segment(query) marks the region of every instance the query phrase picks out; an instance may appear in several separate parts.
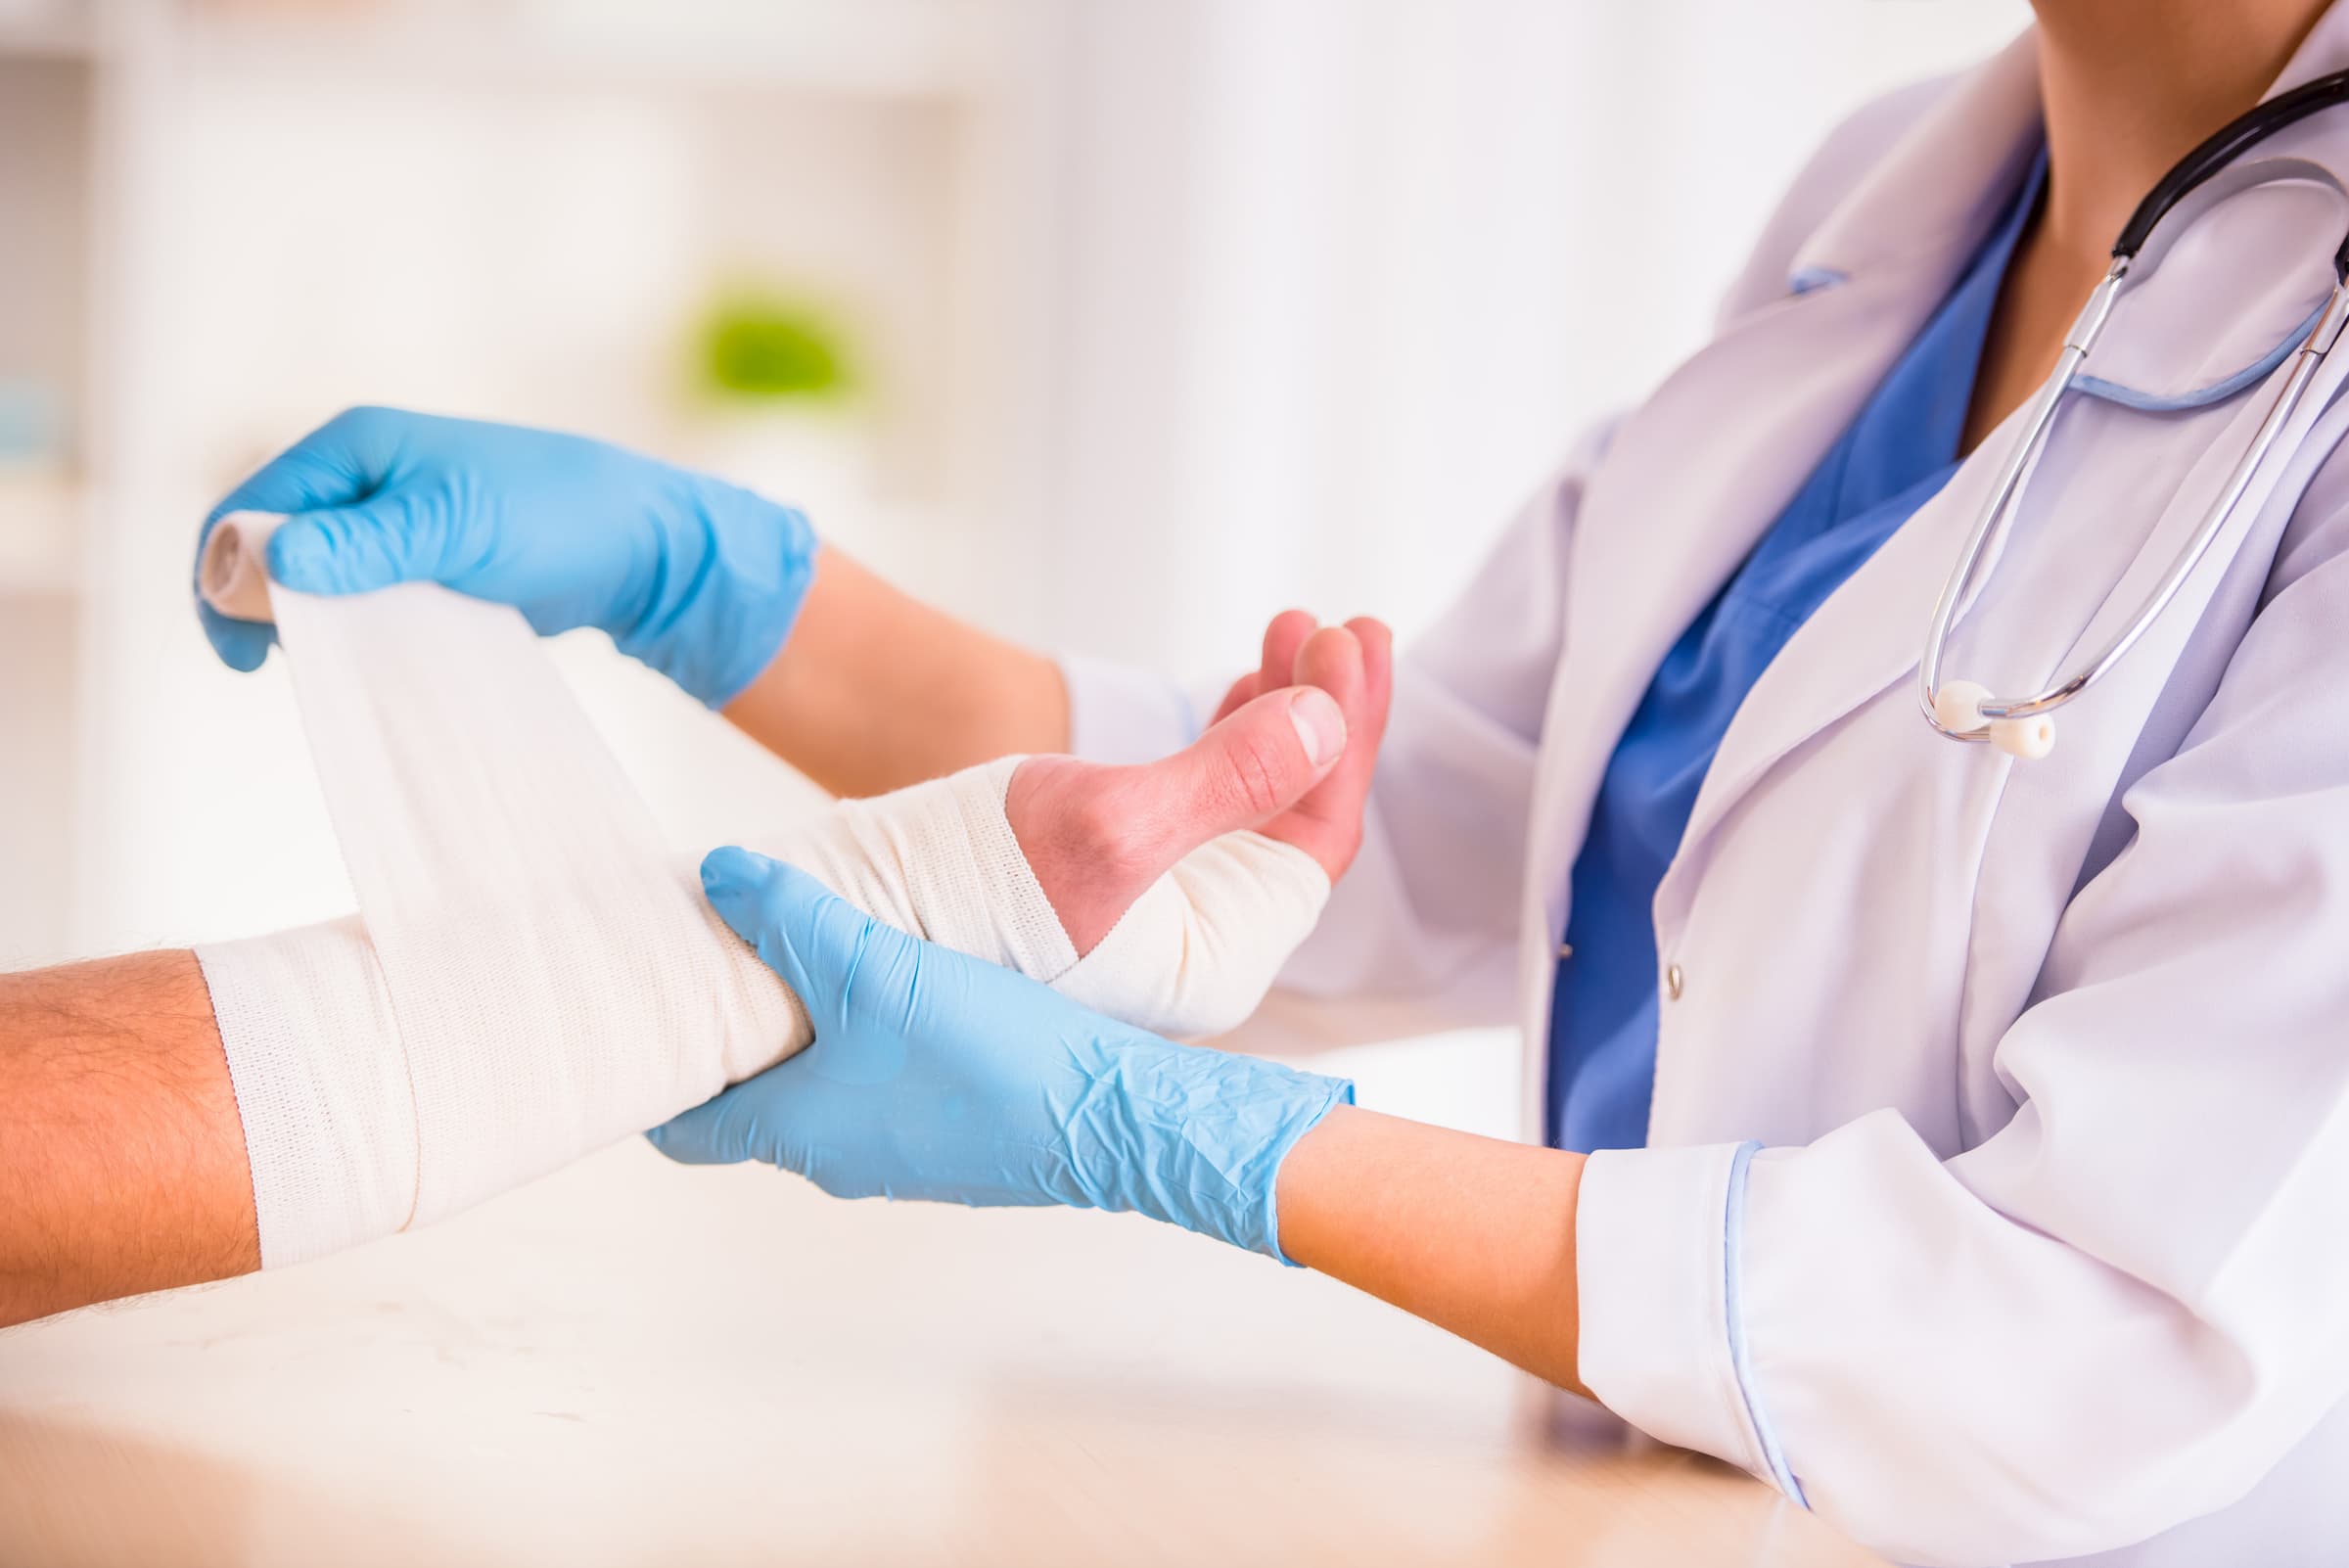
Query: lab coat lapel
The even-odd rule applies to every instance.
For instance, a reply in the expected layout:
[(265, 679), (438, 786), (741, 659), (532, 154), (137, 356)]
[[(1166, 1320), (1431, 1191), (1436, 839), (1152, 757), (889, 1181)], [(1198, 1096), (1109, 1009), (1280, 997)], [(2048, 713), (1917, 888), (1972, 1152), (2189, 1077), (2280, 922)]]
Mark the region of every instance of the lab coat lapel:
[(1734, 325), (1672, 377), (1618, 428), (1584, 498), (1567, 599), (1564, 651), (1549, 700), (1535, 786), (1527, 887), (1524, 1017), (1545, 1022), (1549, 971), (1566, 911), (1567, 868), (1577, 853), (1606, 759), (1670, 646), (1754, 545), (1865, 399), (1945, 282), (1933, 267), (1912, 267), (1772, 304)]
[[(1775, 761), (1917, 668), (1925, 625), (1953, 560), (1995, 478), (1994, 463), (2015, 436), (2010, 421), (1982, 445), (1988, 460), (1970, 461), (1808, 619), (1770, 664), (1740, 706), (1706, 774), (1676, 858), (1675, 872), (1697, 861), (1704, 841)], [(1959, 609), (1955, 624), (1961, 628), (1997, 562), (1993, 559)]]
[[(2029, 33), (1954, 87), (1797, 254), (1794, 271), (1840, 279), (1832, 286), (1779, 300), (1731, 322), (1619, 427), (1583, 501), (1568, 593), (1564, 650), (1549, 699), (1536, 782), (1524, 921), (1522, 1012), (1538, 1037), (1546, 1025), (1551, 967), (1564, 922), (1568, 880), (1605, 761), (1669, 647), (1758, 541), (1921, 325), (1992, 221), (2037, 140), (2036, 44)], [(1536, 1044), (1529, 1081), (1537, 1084), (1543, 1054)]]

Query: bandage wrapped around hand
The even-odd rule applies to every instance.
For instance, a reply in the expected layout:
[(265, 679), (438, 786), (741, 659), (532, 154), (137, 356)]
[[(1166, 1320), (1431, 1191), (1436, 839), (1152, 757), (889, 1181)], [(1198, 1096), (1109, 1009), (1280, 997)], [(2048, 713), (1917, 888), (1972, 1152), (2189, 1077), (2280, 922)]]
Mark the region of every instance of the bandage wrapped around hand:
[[(1248, 830), (1225, 834), (1193, 851), (1147, 889), (1089, 952), (1080, 956), (1023, 853), (1004, 811), (1005, 794), (1022, 758), (1011, 757), (869, 800), (840, 802), (760, 845), (767, 854), (810, 872), (850, 901), (901, 930), (1040, 980), (1088, 1007), (1157, 1034), (1189, 1040), (1225, 1033), (1255, 1012), (1286, 958), (1312, 930), (1331, 891), (1319, 864), (1302, 850)], [(802, 1047), (809, 1036), (801, 1018), (781, 1055)]]
[[(355, 918), (200, 949), (245, 1127), (265, 1268), (286, 1265), (448, 1214), (673, 1115), (806, 1045), (810, 1030), (796, 997), (714, 916), (518, 615), (421, 583), (338, 601), (275, 590), (257, 567), (270, 519), (230, 519), (215, 531), (202, 586), (223, 614), (277, 621), (319, 775), (361, 906)], [(804, 868), (898, 929), (1015, 969), (1125, 1022), (1184, 1038), (1223, 1032), (1252, 1012), (1327, 899), (1327, 877), (1303, 851), (1246, 831), (1211, 840), (1152, 885), (1089, 953), (1079, 955), (1022, 853), (1002, 807), (1016, 757), (871, 800), (845, 802), (745, 842)]]

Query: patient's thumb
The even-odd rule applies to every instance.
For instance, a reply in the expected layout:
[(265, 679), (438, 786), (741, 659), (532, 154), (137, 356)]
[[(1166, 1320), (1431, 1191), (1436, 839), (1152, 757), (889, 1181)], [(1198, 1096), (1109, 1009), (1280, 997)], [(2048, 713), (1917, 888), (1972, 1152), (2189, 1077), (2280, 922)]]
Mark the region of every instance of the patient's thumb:
[(1170, 862), (1221, 834), (1255, 825), (1292, 807), (1329, 771), (1346, 748), (1347, 724), (1339, 704), (1327, 693), (1311, 685), (1273, 690), (1247, 703), (1208, 729), (1192, 746), (1141, 770), (1144, 808), (1168, 827)]
[(1143, 892), (1193, 850), (1228, 832), (1256, 825), (1295, 805), (1331, 769), (1345, 749), (1347, 725), (1338, 703), (1317, 687), (1289, 687), (1259, 696), (1222, 718), (1185, 750), (1147, 765), (1109, 767), (1063, 757), (1031, 757), (1013, 773), (1004, 798), (1004, 815), (1036, 881), (1080, 957), (1087, 954)]

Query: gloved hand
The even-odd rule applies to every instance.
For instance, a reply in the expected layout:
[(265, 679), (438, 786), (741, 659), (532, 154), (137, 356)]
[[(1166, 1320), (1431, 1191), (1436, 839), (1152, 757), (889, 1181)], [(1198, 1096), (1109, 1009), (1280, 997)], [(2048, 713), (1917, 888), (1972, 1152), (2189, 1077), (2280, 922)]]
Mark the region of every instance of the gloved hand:
[[(709, 706), (722, 706), (762, 670), (783, 643), (811, 577), (817, 543), (804, 515), (732, 485), (581, 437), (380, 408), (354, 408), (335, 418), (261, 468), (220, 502), (206, 521), (197, 554), (219, 517), (242, 510), (291, 514), (269, 542), (271, 576), (297, 591), (326, 595), (361, 592), (411, 579), (434, 580), (465, 594), (516, 606), (542, 635), (591, 625)], [(223, 618), (198, 599), (206, 632), (223, 661), (242, 671), (258, 668), (275, 638), (274, 626)]]
[(1096, 1014), (1015, 973), (909, 937), (851, 906), (802, 871), (730, 847), (708, 855), (701, 871), (710, 902), (804, 1000), (815, 1029), (811, 1047), (653, 1130), (651, 1141), (682, 1163), (769, 1162), (806, 1176), (835, 1197), (884, 1196), (990, 1206), (1062, 1204), (1145, 1214), (1279, 1259), (1274, 1179), (1286, 1152), (1335, 1105), (1352, 1101), (1351, 1084), (1238, 1055), (1175, 1044)]

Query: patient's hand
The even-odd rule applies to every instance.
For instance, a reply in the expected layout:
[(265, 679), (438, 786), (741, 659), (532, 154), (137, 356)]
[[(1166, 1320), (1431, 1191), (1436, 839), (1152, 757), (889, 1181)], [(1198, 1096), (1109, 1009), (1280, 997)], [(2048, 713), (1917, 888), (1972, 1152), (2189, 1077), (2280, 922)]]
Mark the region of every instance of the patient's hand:
[(1261, 666), (1232, 686), (1209, 730), (1193, 746), (1152, 764), (1117, 767), (1059, 756), (1031, 758), (1012, 775), (1003, 811), (1036, 879), (1080, 955), (1089, 952), (1143, 892), (1193, 850), (1229, 831), (1250, 828), (1311, 854), (1334, 883), (1359, 849), (1364, 806), (1391, 695), (1391, 637), (1385, 625), (1368, 618), (1324, 627), (1301, 611), (1277, 616), (1265, 633)]

